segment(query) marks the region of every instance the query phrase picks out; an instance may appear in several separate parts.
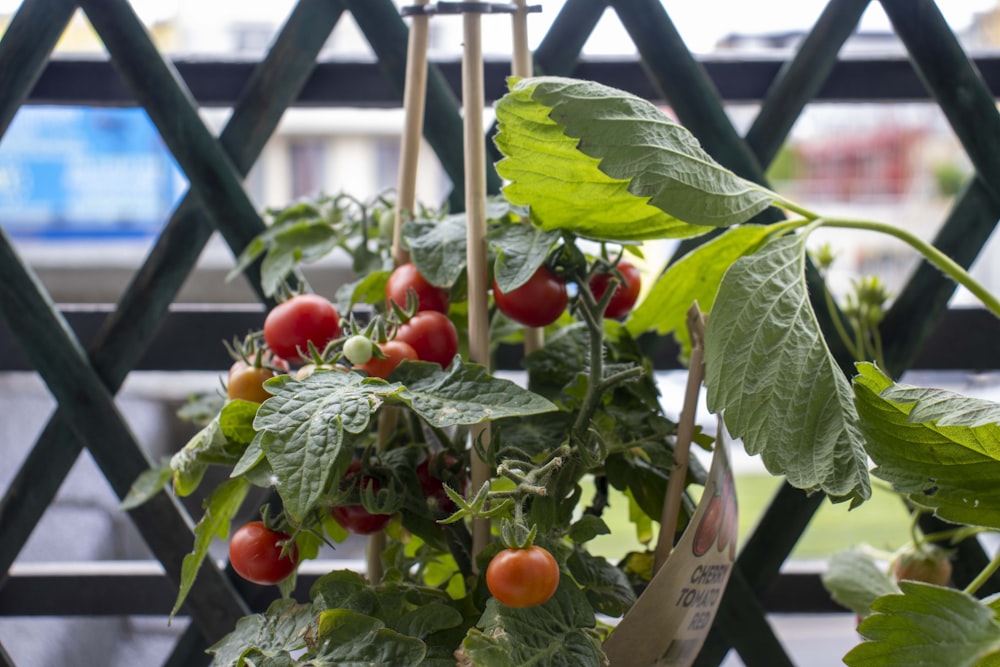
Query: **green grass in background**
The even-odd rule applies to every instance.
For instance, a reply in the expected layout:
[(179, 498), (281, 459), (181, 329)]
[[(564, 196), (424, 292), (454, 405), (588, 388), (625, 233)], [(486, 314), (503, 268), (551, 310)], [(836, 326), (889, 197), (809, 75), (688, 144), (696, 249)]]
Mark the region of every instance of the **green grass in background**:
[[(875, 487), (870, 501), (849, 512), (849, 503), (835, 504), (825, 501), (814, 517), (792, 554), (792, 558), (801, 560), (826, 559), (836, 552), (864, 543), (888, 551), (894, 551), (909, 540), (909, 515), (897, 495), (880, 487)], [(646, 550), (644, 546), (638, 542), (634, 525), (628, 521), (628, 501), (623, 495), (612, 489), (609, 508), (604, 512), (604, 519), (612, 531), (610, 535), (601, 536), (589, 543), (590, 552), (604, 556), (616, 563), (626, 552)], [(740, 545), (759, 520), (782, 480), (759, 472), (735, 475), (740, 512)], [(585, 498), (589, 498), (593, 491), (592, 487), (584, 489)]]

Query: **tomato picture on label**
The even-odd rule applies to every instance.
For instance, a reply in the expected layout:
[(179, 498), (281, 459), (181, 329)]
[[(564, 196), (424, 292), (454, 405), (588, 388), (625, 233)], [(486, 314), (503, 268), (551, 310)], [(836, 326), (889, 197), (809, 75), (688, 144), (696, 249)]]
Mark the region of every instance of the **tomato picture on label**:
[(491, 594), (503, 605), (514, 608), (524, 608), (538, 606), (549, 600), (558, 588), (560, 576), (558, 563), (549, 551), (536, 545), (525, 548), (510, 548), (502, 550), (491, 560), (486, 572), (486, 583)]
[(707, 553), (716, 543), (721, 531), (724, 511), (725, 507), (722, 501), (721, 495), (714, 495), (710, 498), (707, 508), (695, 530), (692, 548), (694, 555), (700, 557)]

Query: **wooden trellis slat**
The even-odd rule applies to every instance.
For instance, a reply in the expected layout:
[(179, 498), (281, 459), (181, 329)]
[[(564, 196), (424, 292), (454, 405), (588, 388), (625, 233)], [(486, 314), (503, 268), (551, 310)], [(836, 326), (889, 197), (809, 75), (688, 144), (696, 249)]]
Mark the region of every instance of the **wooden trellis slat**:
[(539, 75), (552, 75), (569, 76), (577, 65), (579, 56), (587, 40), (595, 28), (607, 6), (607, 0), (567, 0), (552, 22), (551, 27), (533, 54), (535, 73)]

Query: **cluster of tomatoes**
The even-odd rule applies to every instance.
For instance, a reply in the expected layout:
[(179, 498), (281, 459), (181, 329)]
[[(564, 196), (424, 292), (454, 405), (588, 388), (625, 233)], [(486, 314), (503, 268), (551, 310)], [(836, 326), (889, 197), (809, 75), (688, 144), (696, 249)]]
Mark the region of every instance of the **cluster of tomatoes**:
[[(341, 318), (332, 302), (316, 294), (298, 294), (275, 306), (264, 320), (263, 337), (267, 350), (236, 361), (229, 370), (228, 397), (263, 403), (270, 395), (263, 385), (270, 377), (289, 372), (292, 365), (301, 365), (299, 375), (313, 371), (315, 359), (332, 343), (342, 343), (341, 353), (354, 369), (372, 377), (387, 378), (403, 360), (418, 360), (448, 366), (459, 351), (459, 333), (448, 315), (451, 293), (428, 282), (411, 262), (395, 268), (386, 283), (386, 309), (400, 318), (387, 341), (374, 341), (360, 332), (342, 340)], [(510, 607), (533, 607), (551, 598), (559, 584), (559, 566), (552, 554), (540, 546), (503, 549), (492, 559), (486, 573), (487, 588), (498, 601)], [(229, 555), (234, 570), (245, 579), (261, 585), (276, 584), (292, 574), (300, 557), (291, 535), (255, 520), (239, 528), (230, 540)], [(555, 322), (569, 305), (567, 283), (548, 267), (542, 265), (525, 284), (505, 294), (494, 281), (493, 293), (497, 308), (509, 318), (525, 326), (541, 327)], [(352, 499), (330, 509), (331, 516), (345, 529), (355, 534), (368, 535), (384, 529), (393, 515), (370, 512), (359, 500), (362, 490), (377, 494), (382, 482), (364, 470), (362, 462), (353, 460), (340, 482), (341, 497)], [(466, 491), (467, 477), (464, 464), (446, 452), (430, 455), (415, 468), (422, 492), (434, 510), (444, 517), (458, 509), (445, 490), (445, 481), (461, 494)], [(621, 318), (635, 305), (640, 289), (639, 271), (628, 262), (620, 262), (613, 273), (596, 273), (588, 286), (598, 301), (605, 295), (613, 275), (619, 279), (605, 311), (606, 317)]]

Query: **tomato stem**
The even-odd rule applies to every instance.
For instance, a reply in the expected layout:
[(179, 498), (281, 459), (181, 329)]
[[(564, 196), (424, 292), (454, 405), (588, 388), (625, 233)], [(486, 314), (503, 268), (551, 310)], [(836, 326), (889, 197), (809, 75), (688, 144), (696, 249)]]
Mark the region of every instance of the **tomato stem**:
[(963, 592), (970, 595), (974, 595), (990, 578), (1000, 567), (1000, 551), (998, 551), (987, 565), (966, 587)]

